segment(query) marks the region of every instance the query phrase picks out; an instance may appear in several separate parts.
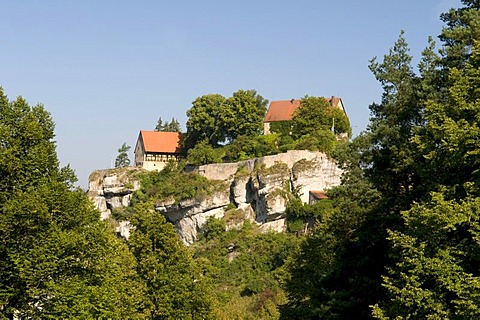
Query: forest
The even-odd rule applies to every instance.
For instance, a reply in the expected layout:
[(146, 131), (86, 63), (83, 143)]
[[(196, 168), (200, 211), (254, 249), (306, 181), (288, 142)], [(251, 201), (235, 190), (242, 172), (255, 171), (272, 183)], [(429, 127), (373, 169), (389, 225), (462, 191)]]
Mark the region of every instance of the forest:
[[(0, 90), (0, 319), (317, 319), (480, 319), (480, 0), (462, 0), (463, 6), (440, 15), (444, 25), (438, 38), (440, 46), (430, 37), (417, 65), (413, 66), (408, 44), (403, 31), (385, 56), (370, 60), (369, 68), (384, 90), (379, 103), (370, 104), (371, 119), (367, 129), (349, 142), (323, 143), (336, 140), (317, 131), (304, 133), (318, 138), (310, 147), (326, 151), (345, 171), (341, 185), (328, 191), (328, 202), (319, 206), (300, 203), (293, 191), (286, 213), (289, 224), (289, 233), (260, 233), (255, 225), (247, 221), (239, 228), (227, 230), (224, 219), (209, 219), (201, 239), (189, 248), (180, 241), (173, 226), (153, 206), (155, 199), (165, 191), (161, 188), (175, 181), (179, 197), (205, 192), (215, 187), (198, 176), (185, 176), (180, 166), (169, 166), (163, 171), (146, 174), (141, 190), (134, 197), (133, 205), (124, 213), (135, 228), (128, 241), (115, 235), (108, 221), (103, 221), (83, 191), (75, 186), (76, 179), (72, 168), (59, 166), (54, 138), (55, 122), (42, 104), (31, 106), (21, 97), (11, 100)], [(194, 112), (204, 110), (200, 97), (190, 110), (185, 146), (198, 152), (190, 151), (191, 161), (211, 162), (218, 158), (228, 160), (228, 148), (250, 137), (254, 142), (258, 132), (257, 115), (240, 126), (216, 127), (209, 133), (195, 124)], [(224, 112), (234, 112), (238, 96), (229, 98), (212, 96), (204, 97), (232, 106)], [(264, 100), (253, 90), (237, 92), (250, 98), (255, 106), (264, 106)], [(302, 146), (300, 136), (287, 139), (284, 131), (285, 148)], [(300, 233), (299, 225), (312, 218), (317, 223), (306, 233)], [(236, 207), (231, 207), (226, 214), (227, 219), (239, 219)], [(217, 118), (231, 119), (232, 115), (225, 114)], [(232, 155), (248, 156), (235, 150)]]

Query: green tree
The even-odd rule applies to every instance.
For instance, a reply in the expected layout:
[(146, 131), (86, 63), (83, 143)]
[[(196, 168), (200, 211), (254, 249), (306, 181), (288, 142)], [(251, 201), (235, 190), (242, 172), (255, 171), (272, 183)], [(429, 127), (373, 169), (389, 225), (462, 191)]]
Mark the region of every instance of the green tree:
[[(78, 189), (72, 190), (72, 173), (70, 168), (59, 169), (53, 138), (54, 123), (46, 110), (40, 105), (31, 108), (22, 97), (10, 103), (0, 89), (0, 166), (2, 173), (0, 177), (0, 275), (0, 315), (6, 318), (108, 318), (116, 319), (142, 318), (143, 292), (142, 286), (136, 277), (134, 260), (124, 243), (118, 240), (106, 224), (100, 221), (99, 213), (94, 209), (82, 190)], [(15, 165), (8, 164), (14, 159)]]
[(189, 164), (196, 165), (203, 165), (213, 163), (217, 163), (222, 162), (218, 149), (213, 148), (206, 140), (204, 140), (195, 145), (196, 146), (188, 150), (187, 161)]
[(478, 23), (480, 19), (480, 2), (477, 0), (461, 0), (464, 6), (459, 8), (453, 8), (441, 15), (441, 19), (447, 26), (443, 28), (439, 38), (445, 45), (441, 52), (443, 57), (442, 64), (446, 67), (446, 72), (451, 68), (463, 69), (472, 54), (474, 43), (480, 39), (480, 27)]
[[(303, 305), (308, 309), (303, 316), (309, 318), (321, 317), (326, 319), (345, 318), (366, 319), (371, 317), (370, 305), (385, 298), (386, 294), (382, 286), (382, 276), (385, 266), (390, 264), (387, 229), (396, 230), (402, 227), (400, 211), (409, 209), (413, 201), (422, 198), (423, 182), (420, 178), (419, 169), (424, 160), (416, 152), (416, 145), (411, 141), (417, 130), (424, 123), (423, 116), (424, 102), (418, 100), (422, 86), (417, 85), (419, 81), (413, 72), (407, 43), (402, 34), (380, 64), (373, 58), (370, 68), (381, 84), (384, 91), (381, 103), (370, 105), (373, 117), (367, 131), (357, 138), (340, 156), (352, 173), (344, 177), (344, 184), (331, 194), (334, 212), (323, 228), (319, 229), (314, 237), (328, 240), (324, 248), (314, 248), (319, 243), (313, 241), (302, 249), (304, 253), (319, 250), (317, 255), (311, 255), (312, 259), (319, 256), (328, 256), (329, 262), (321, 272), (313, 273), (301, 268), (305, 263), (299, 264), (300, 268), (293, 268), (292, 273), (296, 275), (305, 274), (300, 280), (292, 278), (289, 291), (292, 296), (290, 308), (285, 309), (285, 314), (292, 310), (300, 311)], [(299, 283), (307, 280), (318, 285), (318, 290), (310, 292), (299, 287)], [(310, 260), (312, 264), (319, 262)]]
[(163, 121), (161, 117), (159, 117), (159, 120), (158, 118), (156, 126), (154, 130), (155, 131), (164, 131), (163, 128), (164, 130), (164, 126)]
[(254, 137), (260, 135), (263, 129), (263, 119), (265, 115), (268, 102), (269, 101), (265, 99), (254, 90), (238, 90), (229, 98), (223, 103), (219, 113), (220, 128), (224, 132), (226, 141), (230, 143), (240, 136)]
[(188, 119), (186, 124), (187, 130), (182, 141), (182, 145), (188, 149), (195, 147), (196, 144), (202, 141), (206, 141), (214, 148), (226, 143), (232, 143), (237, 137), (242, 136), (254, 137), (260, 135), (262, 128), (262, 121), (266, 111), (266, 106), (269, 100), (266, 100), (254, 90), (238, 90), (228, 99), (218, 94), (212, 94), (201, 96), (194, 101), (192, 107), (187, 112)]
[(194, 262), (189, 251), (177, 236), (172, 224), (166, 222), (165, 218), (157, 211), (153, 209), (153, 205), (149, 202), (136, 205), (131, 221), (135, 228), (129, 240), (129, 245), (137, 260), (137, 269), (147, 288), (147, 294), (151, 307), (149, 317), (156, 319), (202, 319), (209, 318), (211, 310), (209, 290), (209, 286)]
[(161, 117), (158, 118), (157, 124), (154, 131), (173, 132), (181, 132), (181, 129), (180, 124), (173, 116), (170, 123), (167, 122), (163, 123), (163, 121)]
[(332, 107), (324, 97), (305, 96), (301, 101), (300, 107), (295, 112), (292, 119), (292, 136), (297, 139), (305, 135), (311, 135), (321, 131), (331, 131), (334, 126), (335, 134), (344, 133), (351, 134), (350, 124), (347, 116), (342, 110)]
[(480, 274), (477, 267), (480, 262), (478, 235), (480, 187), (478, 183), (478, 173), (480, 161), (477, 139), (480, 133), (478, 116), (480, 110), (478, 89), (480, 85), (480, 47), (477, 42), (472, 49), (472, 54), (462, 70), (456, 67), (450, 68), (448, 95), (439, 101), (429, 101), (425, 111), (427, 122), (424, 132), (416, 136), (415, 140), (426, 159), (426, 174), (430, 175), (437, 192), (431, 194), (431, 198), (403, 213), (406, 229), (390, 231), (390, 239), (395, 250), (391, 252), (396, 264), (389, 269), (389, 274), (384, 279), (384, 285), (389, 294), (389, 299), (376, 305), (374, 311), (376, 317), (381, 318), (410, 315), (425, 318), (439, 315), (443, 318), (478, 318), (480, 311), (479, 297), (480, 293)]
[(181, 127), (179, 122), (173, 117), (170, 123), (168, 124), (167, 129), (169, 129), (165, 131), (172, 132), (181, 132)]
[[(281, 307), (281, 319), (354, 319), (369, 318), (368, 300), (377, 301), (379, 288), (371, 278), (374, 274), (379, 275), (383, 270), (382, 266), (371, 265), (372, 252), (383, 249), (378, 244), (378, 240), (381, 236), (372, 224), (369, 213), (379, 204), (380, 195), (365, 178), (360, 170), (357, 150), (369, 141), (361, 135), (351, 143), (343, 146), (345, 150), (337, 150), (336, 158), (347, 172), (344, 177), (345, 181), (342, 186), (331, 189), (328, 193), (333, 212), (323, 219), (323, 223), (318, 225), (313, 235), (307, 237), (287, 265), (288, 275), (285, 286), (288, 297), (288, 303)], [(305, 205), (299, 208), (289, 207), (288, 216), (295, 218), (305, 218)], [(372, 242), (365, 245), (366, 237)]]
[(265, 156), (277, 153), (279, 149), (277, 144), (278, 140), (278, 134), (270, 134), (268, 135), (260, 135), (255, 137), (245, 136), (240, 136), (235, 139), (232, 143), (225, 147), (225, 155), (224, 160), (228, 162), (233, 162)]
[(192, 103), (192, 107), (187, 112), (188, 119), (186, 125), (187, 131), (184, 136), (182, 142), (183, 146), (189, 149), (194, 147), (198, 142), (206, 140), (211, 146), (215, 147), (225, 139), (225, 134), (221, 132), (218, 120), (221, 106), (226, 99), (222, 95), (216, 94), (209, 94), (197, 98)]
[(50, 115), (41, 104), (30, 107), (24, 98), (19, 97), (14, 101), (10, 102), (0, 86), (0, 184), (0, 204), (17, 191), (24, 191), (28, 188), (40, 185), (47, 179), (59, 175), (59, 164), (55, 154), (54, 131), (54, 123)]
[(468, 197), (459, 202), (455, 200), (446, 201), (441, 193), (435, 193), (432, 200), (425, 204), (419, 204), (403, 214), (407, 228), (404, 232), (394, 231), (389, 232), (389, 238), (393, 244), (392, 256), (396, 262), (395, 267), (389, 269), (389, 275), (384, 277), (384, 285), (390, 294), (389, 299), (379, 306), (375, 304), (374, 311), (375, 318), (383, 319), (399, 318), (406, 319), (427, 319), (431, 318), (454, 319), (475, 319), (480, 317), (480, 274), (478, 267), (480, 262), (479, 247), (480, 197)]
[(119, 153), (115, 161), (115, 168), (119, 168), (126, 167), (130, 165), (130, 160), (128, 155), (128, 151), (132, 148), (129, 146), (124, 142), (120, 148), (118, 150)]

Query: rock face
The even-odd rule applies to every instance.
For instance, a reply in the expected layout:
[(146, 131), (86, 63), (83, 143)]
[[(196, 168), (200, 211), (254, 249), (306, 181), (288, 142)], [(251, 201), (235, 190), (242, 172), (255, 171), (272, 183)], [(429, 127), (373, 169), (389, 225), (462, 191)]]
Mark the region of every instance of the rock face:
[[(128, 166), (127, 168), (120, 168), (100, 170), (94, 171), (89, 178), (89, 185), (88, 196), (96, 207), (100, 212), (102, 221), (108, 219), (111, 215), (112, 209), (126, 207), (130, 205), (130, 201), (133, 193), (140, 188), (140, 182), (137, 177), (138, 173), (144, 170)], [(130, 225), (127, 221), (120, 221), (116, 228), (118, 233), (127, 238), (129, 237)]]
[[(261, 230), (283, 232), (286, 227), (284, 214), (288, 200), (294, 190), (298, 191), (303, 202), (309, 203), (309, 191), (323, 191), (340, 184), (341, 169), (323, 153), (297, 150), (293, 150), (286, 153), (235, 163), (203, 165), (192, 169), (209, 179), (225, 181), (226, 188), (202, 199), (190, 199), (177, 203), (173, 200), (157, 205), (156, 210), (160, 211), (168, 220), (173, 223), (181, 239), (187, 244), (192, 244), (198, 237), (208, 217), (224, 218), (227, 228), (239, 228), (246, 219), (258, 224)], [(129, 205), (132, 193), (140, 187), (139, 181), (135, 179), (135, 175), (140, 169), (131, 168), (120, 172), (116, 169), (95, 171), (90, 177), (89, 195), (93, 202), (100, 211), (103, 219), (109, 218), (112, 209)], [(119, 227), (119, 233), (127, 237), (129, 232), (128, 223), (124, 222)]]

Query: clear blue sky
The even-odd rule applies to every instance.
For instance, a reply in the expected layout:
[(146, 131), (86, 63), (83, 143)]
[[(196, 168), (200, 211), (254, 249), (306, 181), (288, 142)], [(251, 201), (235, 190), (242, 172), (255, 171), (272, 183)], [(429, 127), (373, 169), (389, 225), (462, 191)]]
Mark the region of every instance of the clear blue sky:
[(307, 94), (313, 96), (341, 96), (356, 134), (365, 129), (369, 118), (369, 105), (381, 99), (381, 87), (368, 69), (369, 59), (386, 54), (403, 28), (416, 65), (429, 35), (436, 37), (443, 27), (438, 15), (452, 7), (460, 7), (460, 0), (355, 0), (333, 1), (316, 0), (278, 1), (269, 0), (211, 1), (132, 1), (2, 0), (0, 8), (0, 84), (12, 101), (20, 94), (32, 104), (43, 103), (56, 122), (57, 150), (62, 165), (71, 164), (79, 178), (79, 185), (86, 189), (88, 176), (94, 169), (109, 168), (123, 141), (134, 147), (140, 129), (153, 130), (160, 115), (165, 121), (176, 117), (185, 129), (186, 113), (195, 97), (215, 92), (229, 97), (237, 89), (254, 89), (268, 100), (299, 98)]

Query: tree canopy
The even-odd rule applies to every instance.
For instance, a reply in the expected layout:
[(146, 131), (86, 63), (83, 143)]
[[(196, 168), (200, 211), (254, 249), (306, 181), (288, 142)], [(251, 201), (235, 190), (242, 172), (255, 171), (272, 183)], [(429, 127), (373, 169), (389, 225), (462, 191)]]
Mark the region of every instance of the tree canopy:
[(239, 90), (233, 94), (232, 97), (226, 98), (218, 94), (210, 94), (202, 96), (192, 102), (192, 106), (187, 112), (188, 119), (186, 124), (187, 130), (184, 136), (183, 143), (184, 147), (192, 148), (202, 141), (206, 141), (213, 147), (217, 147), (221, 144), (227, 144), (232, 143), (238, 136), (245, 136), (254, 137), (260, 135), (262, 128), (262, 121), (266, 111), (266, 106), (269, 100), (266, 100), (254, 90)]
[(94, 209), (82, 190), (72, 189), (74, 176), (70, 168), (59, 168), (54, 141), (54, 124), (48, 112), (40, 104), (31, 108), (21, 96), (14, 101), (9, 101), (0, 88), (0, 273), (0, 316), (7, 318), (108, 318), (116, 319), (142, 318), (142, 303), (143, 289), (141, 283), (136, 280), (135, 261), (123, 242), (117, 239), (108, 226), (100, 220), (99, 212)]
[[(290, 269), (291, 277), (286, 284), (289, 301), (281, 312), (285, 318), (366, 319), (373, 317), (381, 319), (451, 318), (462, 319), (478, 318), (480, 311), (478, 217), (479, 190), (478, 185), (479, 87), (480, 71), (478, 39), (480, 20), (478, 0), (464, 0), (462, 8), (452, 10), (441, 16), (446, 25), (440, 37), (444, 47), (437, 53), (431, 37), (422, 55), (416, 74), (411, 64), (412, 58), (403, 32), (388, 53), (380, 61), (374, 58), (369, 67), (383, 88), (382, 101), (370, 106), (372, 117), (367, 130), (342, 149), (334, 150), (338, 160), (349, 171), (344, 177), (343, 185), (330, 191), (334, 212), (302, 246)], [(321, 269), (311, 268), (315, 265), (321, 265)]]

